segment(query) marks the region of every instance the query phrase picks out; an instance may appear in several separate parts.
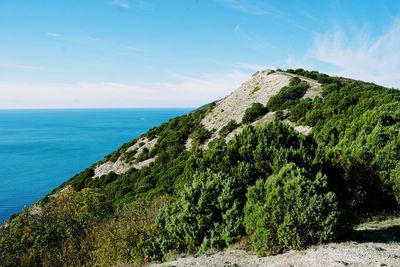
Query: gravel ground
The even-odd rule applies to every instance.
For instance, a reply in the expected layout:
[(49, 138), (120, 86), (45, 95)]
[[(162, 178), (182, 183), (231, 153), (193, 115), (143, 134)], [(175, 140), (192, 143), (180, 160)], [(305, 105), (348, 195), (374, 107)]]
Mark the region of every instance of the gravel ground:
[(271, 266), (282, 267), (297, 266), (301, 267), (316, 266), (395, 266), (400, 266), (400, 247), (399, 243), (366, 243), (346, 242), (348, 243), (330, 244), (314, 247), (304, 251), (292, 251), (281, 255), (266, 257), (259, 257), (243, 250), (228, 250), (210, 255), (203, 255), (199, 257), (195, 257), (191, 256), (177, 259), (177, 260), (161, 264), (150, 265), (153, 266), (164, 267), (197, 266), (222, 266), (226, 267), (253, 266)]

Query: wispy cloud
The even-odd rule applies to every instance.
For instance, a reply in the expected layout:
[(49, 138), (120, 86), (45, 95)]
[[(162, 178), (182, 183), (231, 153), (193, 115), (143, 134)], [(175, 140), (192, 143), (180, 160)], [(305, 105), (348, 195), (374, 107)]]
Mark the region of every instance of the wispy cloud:
[(121, 8), (126, 9), (130, 8), (130, 3), (126, 0), (112, 0), (111, 4)]
[(388, 86), (400, 88), (400, 18), (397, 18), (388, 30), (382, 33), (381, 35), (374, 38), (363, 32), (354, 37), (348, 37), (343, 30), (339, 28), (321, 35), (316, 36), (315, 41), (315, 46), (313, 50), (313, 57), (318, 60), (329, 64), (339, 68), (338, 76), (339, 75), (370, 81)]
[(38, 70), (42, 69), (42, 68), (30, 65), (23, 64), (7, 63), (0, 63), (0, 69), (11, 69), (28, 70)]
[(170, 81), (162, 82), (157, 82), (147, 85), (132, 84), (110, 83), (105, 82), (89, 83), (47, 84), (15, 83), (0, 83), (0, 108), (71, 108), (120, 107), (196, 107), (223, 97), (235, 89), (245, 80), (250, 77), (250, 74), (245, 72), (233, 70), (229, 72), (218, 74), (203, 73), (196, 75), (187, 75), (175, 73), (170, 74), (171, 78)]
[(229, 8), (245, 13), (253, 15), (282, 15), (282, 11), (270, 5), (265, 1), (261, 4), (255, 5), (257, 4), (251, 3), (247, 0), (218, 0), (216, 1), (220, 2)]
[(49, 32), (47, 32), (47, 35), (51, 37), (55, 37), (56, 38), (64, 36), (63, 35), (59, 33)]

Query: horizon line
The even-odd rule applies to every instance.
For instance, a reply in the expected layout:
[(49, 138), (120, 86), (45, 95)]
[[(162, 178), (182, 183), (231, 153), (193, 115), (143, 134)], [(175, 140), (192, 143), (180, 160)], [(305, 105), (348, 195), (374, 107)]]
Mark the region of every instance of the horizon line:
[(194, 109), (199, 107), (167, 107), (161, 106), (159, 107), (29, 107), (5, 108), (1, 108), (0, 106), (0, 111), (25, 110), (89, 110), (110, 109), (162, 109)]

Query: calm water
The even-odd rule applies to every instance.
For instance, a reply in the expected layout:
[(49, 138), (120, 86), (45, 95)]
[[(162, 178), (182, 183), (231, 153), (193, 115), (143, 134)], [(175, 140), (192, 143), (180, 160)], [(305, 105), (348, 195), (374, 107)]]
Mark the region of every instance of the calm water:
[(100, 109), (96, 110), (0, 110), (0, 223), (16, 212), (40, 199), (53, 189), (80, 171), (101, 159), (124, 143), (143, 133), (147, 130), (173, 117), (188, 113), (191, 109)]

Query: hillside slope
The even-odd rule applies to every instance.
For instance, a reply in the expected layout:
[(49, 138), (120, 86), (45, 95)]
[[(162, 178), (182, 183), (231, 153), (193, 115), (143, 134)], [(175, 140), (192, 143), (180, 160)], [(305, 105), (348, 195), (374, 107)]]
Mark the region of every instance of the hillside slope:
[(60, 266), (144, 264), (153, 261), (165, 261), (178, 254), (201, 254), (210, 250), (220, 250), (248, 240), (249, 248), (259, 256), (273, 255), (345, 239), (354, 233), (353, 226), (376, 215), (398, 215), (400, 196), (400, 92), (373, 84), (298, 69), (257, 72), (238, 89), (228, 96), (183, 116), (172, 119), (123, 145), (119, 149), (70, 179), (32, 207), (21, 212), (0, 229), (0, 266)]

